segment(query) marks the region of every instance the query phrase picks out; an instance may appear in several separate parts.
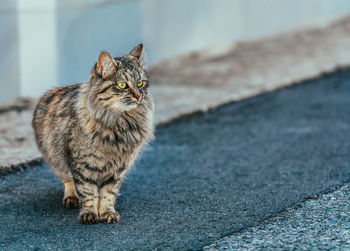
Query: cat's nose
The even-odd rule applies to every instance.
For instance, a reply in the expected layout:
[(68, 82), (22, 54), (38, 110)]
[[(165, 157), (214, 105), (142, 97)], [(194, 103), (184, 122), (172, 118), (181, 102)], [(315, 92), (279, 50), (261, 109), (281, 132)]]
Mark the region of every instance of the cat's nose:
[(134, 96), (138, 101), (141, 97), (141, 93), (139, 92), (134, 92)]

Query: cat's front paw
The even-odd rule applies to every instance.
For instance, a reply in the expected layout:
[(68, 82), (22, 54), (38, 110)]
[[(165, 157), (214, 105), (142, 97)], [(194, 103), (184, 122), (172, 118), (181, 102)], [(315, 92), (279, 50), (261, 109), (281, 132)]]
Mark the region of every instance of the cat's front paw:
[(84, 224), (97, 224), (98, 222), (98, 215), (92, 212), (84, 212), (80, 214), (79, 219), (79, 223)]
[(119, 221), (120, 217), (119, 213), (115, 211), (108, 211), (100, 215), (100, 218), (101, 222), (108, 223), (108, 224), (113, 223), (117, 223)]
[(77, 197), (69, 196), (65, 198), (64, 197), (63, 202), (64, 208), (69, 208), (67, 209), (74, 208), (78, 208), (79, 206), (79, 199)]

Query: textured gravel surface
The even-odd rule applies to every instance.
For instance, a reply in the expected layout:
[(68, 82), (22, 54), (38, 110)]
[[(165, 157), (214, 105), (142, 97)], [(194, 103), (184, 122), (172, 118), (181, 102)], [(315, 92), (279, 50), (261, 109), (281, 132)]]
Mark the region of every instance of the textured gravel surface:
[(348, 184), (333, 192), (319, 196), (315, 195), (314, 198), (300, 204), (295, 208), (288, 209), (277, 216), (263, 221), (256, 227), (250, 228), (246, 230), (225, 238), (202, 249), (207, 251), (212, 250), (236, 250), (240, 249), (249, 250), (264, 250), (268, 249), (289, 250), (295, 249), (300, 250), (350, 250), (350, 185)]
[[(0, 250), (46, 250), (53, 249), (76, 250), (176, 250), (199, 249), (235, 232), (257, 225), (262, 221), (316, 194), (348, 182), (350, 177), (350, 71), (339, 71), (318, 79), (310, 80), (295, 86), (223, 106), (205, 113), (194, 114), (157, 127), (156, 141), (147, 148), (137, 166), (131, 170), (121, 189), (121, 195), (117, 198), (116, 208), (121, 216), (120, 222), (114, 225), (98, 224), (91, 226), (80, 225), (77, 221), (78, 210), (64, 210), (62, 206), (63, 186), (47, 167), (41, 165), (28, 170), (0, 177)], [(318, 230), (321, 235), (327, 228)]]

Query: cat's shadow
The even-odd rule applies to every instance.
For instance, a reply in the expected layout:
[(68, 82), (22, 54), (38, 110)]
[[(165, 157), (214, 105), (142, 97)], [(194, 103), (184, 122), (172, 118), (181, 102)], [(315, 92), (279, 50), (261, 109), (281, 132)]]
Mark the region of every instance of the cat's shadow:
[[(25, 203), (27, 207), (31, 209), (31, 211), (37, 211), (35, 212), (41, 211), (42, 213), (61, 214), (66, 214), (70, 212), (74, 213), (74, 216), (80, 210), (80, 206), (79, 208), (70, 209), (64, 208), (63, 203), (63, 192), (58, 190), (54, 190), (56, 191), (46, 191), (45, 193), (41, 193), (40, 195), (35, 197), (35, 199), (22, 201), (22, 203)], [(121, 200), (120, 203), (121, 205), (115, 205), (117, 211), (118, 210), (123, 211), (123, 200)], [(20, 206), (22, 205), (17, 205)]]
[(63, 206), (63, 192), (58, 190), (46, 190), (48, 191), (43, 191), (30, 198), (23, 200), (21, 204), (23, 203), (27, 204), (24, 206), (35, 212), (48, 213), (63, 213), (67, 211), (75, 211), (74, 209), (70, 210), (65, 209)]

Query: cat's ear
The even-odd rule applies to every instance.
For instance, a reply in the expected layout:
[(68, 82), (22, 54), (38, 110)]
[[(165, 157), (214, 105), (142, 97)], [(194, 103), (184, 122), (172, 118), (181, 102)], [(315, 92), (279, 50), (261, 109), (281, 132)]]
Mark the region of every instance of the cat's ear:
[(99, 56), (97, 62), (96, 67), (96, 71), (100, 74), (101, 74), (103, 79), (107, 78), (109, 76), (115, 71), (117, 67), (120, 63), (119, 61), (115, 61), (111, 55), (106, 51), (102, 51)]
[(142, 59), (144, 51), (144, 45), (141, 43), (139, 44), (134, 48), (130, 51), (129, 55), (130, 55), (136, 58), (136, 59), (138, 63), (142, 61)]

